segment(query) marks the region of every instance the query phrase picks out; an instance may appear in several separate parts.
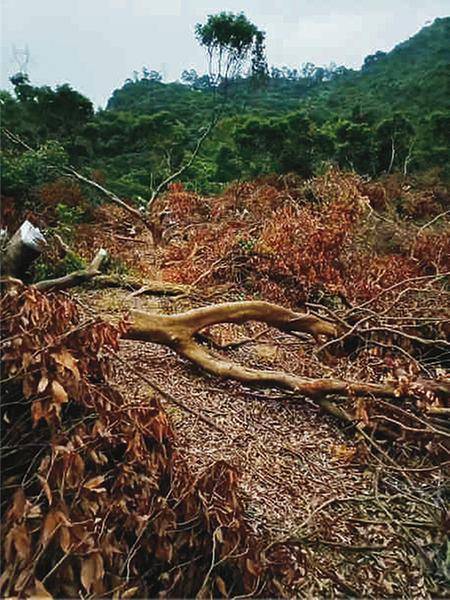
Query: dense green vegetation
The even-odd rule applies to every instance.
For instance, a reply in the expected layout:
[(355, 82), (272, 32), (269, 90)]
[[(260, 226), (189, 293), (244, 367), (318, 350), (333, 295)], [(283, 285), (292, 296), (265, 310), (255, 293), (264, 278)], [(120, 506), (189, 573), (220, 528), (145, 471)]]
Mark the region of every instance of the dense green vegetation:
[[(263, 58), (263, 33), (250, 27), (247, 51), (252, 53), (252, 66), (257, 66), (258, 78), (251, 71), (244, 77), (237, 68), (228, 81), (209, 75), (199, 75), (194, 71), (183, 71), (180, 82), (163, 83), (160, 74), (145, 68), (113, 93), (105, 109), (95, 112), (91, 102), (66, 84), (55, 88), (33, 86), (26, 75), (19, 74), (12, 78), (14, 93), (0, 92), (4, 127), (19, 135), (36, 150), (17, 155), (17, 150), (5, 143), (3, 153), (3, 194), (16, 195), (51, 176), (51, 170), (45, 168), (47, 154), (85, 169), (100, 171), (115, 192), (139, 202), (148, 197), (152, 188), (189, 158), (201, 133), (211, 121), (213, 115), (221, 115), (197, 158), (183, 176), (184, 182), (201, 191), (215, 191), (227, 182), (272, 172), (293, 172), (308, 177), (330, 163), (372, 176), (390, 172), (423, 172), (436, 167), (444, 179), (449, 177), (448, 156), (450, 121), (448, 94), (450, 55), (449, 45), (450, 18), (439, 19), (388, 53), (379, 52), (366, 58), (360, 71), (333, 66), (323, 68), (307, 63), (298, 69), (267, 67)], [(30, 161), (38, 163), (39, 169), (30, 168)], [(50, 141), (52, 146), (39, 147)]]

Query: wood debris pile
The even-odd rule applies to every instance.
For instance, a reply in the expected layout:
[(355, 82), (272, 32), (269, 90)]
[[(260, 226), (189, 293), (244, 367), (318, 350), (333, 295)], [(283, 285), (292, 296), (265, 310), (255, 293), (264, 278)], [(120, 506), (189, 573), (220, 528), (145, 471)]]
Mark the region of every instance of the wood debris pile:
[(156, 397), (126, 399), (109, 380), (109, 352), (118, 348), (118, 339), (124, 325), (114, 327), (98, 320), (84, 320), (73, 301), (61, 295), (44, 295), (34, 289), (9, 285), (2, 298), (2, 455), (3, 573), (1, 579), (2, 596), (38, 596), (75, 597), (81, 594), (112, 597), (209, 596), (254, 593), (277, 594), (291, 586), (304, 571), (303, 557), (296, 545), (273, 544), (264, 554), (263, 539), (257, 539), (246, 524), (237, 494), (236, 471), (223, 461), (217, 461), (199, 477), (193, 477), (179, 452), (168, 418)]

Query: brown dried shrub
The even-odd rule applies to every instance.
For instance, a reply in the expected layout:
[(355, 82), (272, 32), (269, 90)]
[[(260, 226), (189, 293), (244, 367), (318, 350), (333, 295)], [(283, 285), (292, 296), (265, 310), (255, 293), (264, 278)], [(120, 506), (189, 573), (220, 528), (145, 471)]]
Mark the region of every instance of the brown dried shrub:
[(127, 399), (109, 381), (110, 361), (107, 355), (117, 349), (120, 335), (126, 326), (123, 322), (117, 326), (85, 319), (74, 302), (62, 295), (43, 295), (33, 288), (11, 287), (2, 296), (2, 378), (4, 382), (2, 404), (2, 574), (0, 582), (2, 596), (27, 597), (32, 596), (77, 597), (81, 595), (123, 597), (194, 597), (218, 597), (243, 594), (272, 596), (287, 593), (304, 571), (303, 556), (298, 548), (275, 545), (264, 556), (262, 540), (252, 535), (243, 517), (237, 489), (237, 472), (221, 460), (195, 480), (177, 449), (169, 419), (156, 398)]

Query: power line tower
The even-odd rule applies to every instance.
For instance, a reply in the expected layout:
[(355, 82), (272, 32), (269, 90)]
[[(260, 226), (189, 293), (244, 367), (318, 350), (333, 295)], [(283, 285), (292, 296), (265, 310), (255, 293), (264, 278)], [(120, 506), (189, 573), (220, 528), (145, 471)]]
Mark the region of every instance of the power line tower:
[(12, 50), (12, 56), (14, 64), (18, 66), (18, 72), (25, 74), (28, 74), (28, 68), (30, 60), (30, 51), (28, 45), (23, 48), (18, 48), (13, 43)]

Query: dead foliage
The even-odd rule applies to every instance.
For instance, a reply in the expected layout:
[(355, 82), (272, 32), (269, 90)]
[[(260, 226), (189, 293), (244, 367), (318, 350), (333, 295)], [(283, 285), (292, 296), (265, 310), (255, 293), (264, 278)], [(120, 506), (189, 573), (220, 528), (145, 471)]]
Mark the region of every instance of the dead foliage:
[[(91, 257), (93, 240), (118, 258), (127, 269), (208, 290), (226, 283), (232, 300), (260, 298), (307, 311), (338, 326), (338, 334), (314, 347), (311, 340), (266, 332), (251, 322), (243, 325), (236, 340), (236, 325), (213, 323), (200, 343), (211, 346), (219, 359), (225, 351), (251, 370), (261, 362), (301, 377), (360, 381), (369, 391), (358, 398), (347, 388), (333, 400), (349, 416), (347, 434), (356, 434), (356, 444), (338, 441), (332, 452), (341, 464), (359, 467), (373, 458), (378, 466), (373, 479), (373, 495), (363, 497), (360, 511), (345, 509), (359, 500), (333, 495), (304, 516), (296, 535), (269, 540), (251, 530), (239, 497), (238, 473), (231, 463), (219, 460), (192, 471), (177, 443), (170, 422), (157, 397), (147, 394), (123, 394), (110, 379), (110, 354), (117, 351), (119, 338), (128, 326), (122, 321), (115, 326), (85, 315), (67, 295), (41, 294), (37, 289), (9, 286), (2, 297), (2, 454), (3, 574), (0, 580), (2, 596), (80, 596), (145, 597), (292, 596), (304, 587), (319, 594), (368, 592), (387, 595), (408, 593), (407, 564), (414, 565), (414, 593), (440, 593), (445, 569), (441, 560), (443, 532), (449, 520), (441, 501), (443, 478), (440, 467), (448, 457), (448, 379), (444, 373), (449, 360), (448, 215), (439, 216), (438, 205), (411, 200), (406, 219), (392, 208), (397, 193), (407, 193), (397, 181), (371, 186), (354, 175), (332, 172), (308, 182), (276, 178), (232, 185), (220, 198), (202, 198), (174, 184), (162, 199), (163, 246), (154, 252), (143, 229), (123, 219), (121, 210), (105, 206), (97, 210), (104, 223), (77, 225), (75, 249), (85, 258)], [(436, 485), (415, 490), (412, 478), (416, 472), (435, 475)], [(264, 466), (276, 492), (289, 477), (273, 479), (273, 465), (281, 464), (278, 456)], [(403, 573), (382, 579), (403, 552)], [(390, 390), (388, 397), (375, 398), (368, 389), (372, 382)], [(404, 493), (414, 500), (410, 518), (398, 522), (405, 510)], [(411, 532), (417, 528), (437, 532), (420, 538)], [(290, 411), (295, 414), (296, 393), (289, 395)], [(442, 523), (432, 522), (436, 515), (423, 507), (438, 509)], [(421, 214), (425, 222), (413, 223), (409, 216)], [(293, 444), (283, 445), (283, 452), (296, 452)], [(312, 585), (307, 584), (308, 571), (314, 573)], [(347, 559), (349, 554), (363, 557), (354, 562)]]
[(3, 390), (2, 413), (2, 455), (3, 573), (1, 581), (3, 595), (75, 597), (81, 594), (121, 597), (190, 596), (214, 597), (249, 593), (271, 595), (286, 591), (304, 571), (303, 556), (294, 544), (290, 549), (278, 543), (264, 554), (263, 540), (255, 538), (246, 524), (237, 495), (237, 471), (221, 460), (195, 479), (178, 453), (172, 429), (158, 399), (126, 400), (108, 380), (109, 364), (107, 353), (116, 348), (123, 324), (114, 327), (100, 321), (83, 320), (74, 302), (60, 295), (44, 295), (32, 288), (11, 287), (2, 298), (2, 366)]
[[(422, 229), (396, 213), (393, 218), (389, 211), (396, 209), (390, 198), (394, 193), (380, 184), (367, 184), (360, 177), (331, 170), (325, 175), (303, 183), (280, 180), (232, 185), (221, 197), (199, 199), (197, 195), (179, 191), (169, 191), (165, 198), (168, 227), (165, 246), (161, 251), (162, 271), (165, 279), (205, 287), (229, 281), (249, 296), (258, 294), (269, 301), (300, 305), (306, 301), (326, 297), (331, 301), (360, 302), (370, 298), (399, 279), (448, 271), (450, 235), (444, 218), (436, 224), (438, 230)], [(411, 197), (412, 191), (404, 192), (400, 186), (399, 192)], [(380, 208), (387, 210), (386, 216), (375, 211)]]

